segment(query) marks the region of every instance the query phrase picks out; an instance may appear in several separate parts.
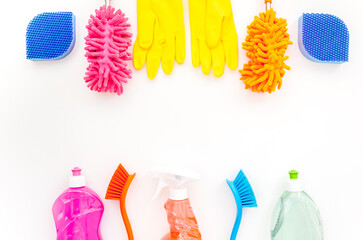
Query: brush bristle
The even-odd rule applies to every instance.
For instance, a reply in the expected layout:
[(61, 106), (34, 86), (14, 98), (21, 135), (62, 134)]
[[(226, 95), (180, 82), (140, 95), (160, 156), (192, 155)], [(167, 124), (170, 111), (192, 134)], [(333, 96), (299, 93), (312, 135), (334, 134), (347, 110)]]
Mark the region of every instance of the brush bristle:
[(129, 178), (129, 174), (124, 167), (120, 164), (113, 175), (109, 184), (106, 194), (106, 199), (120, 199), (125, 185), (128, 178)]
[(241, 169), (237, 176), (233, 182), (233, 184), (235, 187), (238, 193), (241, 203), (243, 207), (257, 207), (257, 204), (255, 196), (252, 188), (247, 178)]
[(131, 26), (127, 22), (128, 20), (120, 10), (115, 11), (115, 9), (110, 6), (102, 6), (98, 11), (97, 9), (94, 17), (92, 14), (87, 27), (88, 31), (88, 36), (85, 38), (87, 47), (85, 47), (87, 60), (90, 64), (87, 70), (85, 78), (88, 87), (92, 90), (100, 92), (107, 92), (116, 93), (119, 95), (123, 93), (123, 84), (127, 83), (127, 79), (131, 79), (132, 70), (127, 67), (127, 61), (132, 60), (131, 54), (126, 50), (132, 45), (131, 38), (132, 34), (126, 30)]
[(343, 21), (334, 15), (313, 13), (304, 13), (299, 20), (299, 46), (302, 53), (305, 57), (314, 62), (329, 63), (342, 63), (348, 61), (349, 49), (349, 32), (347, 27)]
[(72, 12), (45, 12), (34, 17), (28, 25), (26, 35), (26, 58), (30, 60), (56, 60), (61, 59), (68, 55), (73, 49), (75, 41), (75, 17)]

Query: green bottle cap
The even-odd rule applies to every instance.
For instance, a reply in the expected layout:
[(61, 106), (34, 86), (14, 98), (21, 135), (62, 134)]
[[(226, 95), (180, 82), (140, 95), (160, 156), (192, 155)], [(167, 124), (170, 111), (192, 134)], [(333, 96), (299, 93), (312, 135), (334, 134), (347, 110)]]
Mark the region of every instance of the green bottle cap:
[(289, 171), (290, 179), (298, 179), (298, 171), (294, 170), (291, 170), (290, 173)]

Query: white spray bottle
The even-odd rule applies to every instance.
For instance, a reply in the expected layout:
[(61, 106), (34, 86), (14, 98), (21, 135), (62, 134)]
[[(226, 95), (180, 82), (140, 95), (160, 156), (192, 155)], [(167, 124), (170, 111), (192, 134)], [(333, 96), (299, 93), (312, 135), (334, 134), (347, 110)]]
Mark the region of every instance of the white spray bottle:
[(170, 192), (169, 198), (166, 202), (164, 206), (165, 207), (170, 228), (170, 232), (163, 237), (162, 240), (200, 240), (201, 236), (196, 219), (189, 201), (187, 190), (187, 184), (200, 178), (199, 174), (193, 171), (187, 169), (168, 167), (156, 167), (152, 169), (153, 178), (159, 178), (159, 184), (153, 198), (154, 199), (159, 195), (163, 188), (168, 187)]

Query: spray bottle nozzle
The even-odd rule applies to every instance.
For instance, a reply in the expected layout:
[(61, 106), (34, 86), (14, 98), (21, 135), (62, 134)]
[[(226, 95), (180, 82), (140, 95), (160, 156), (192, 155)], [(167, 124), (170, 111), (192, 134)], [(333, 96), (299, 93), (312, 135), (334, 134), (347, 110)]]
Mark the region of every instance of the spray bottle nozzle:
[(187, 190), (186, 186), (190, 181), (197, 180), (200, 178), (199, 174), (191, 170), (187, 169), (171, 167), (156, 167), (151, 170), (154, 178), (159, 178), (159, 181), (157, 189), (152, 199), (156, 199), (159, 194), (161, 193), (162, 189), (168, 186), (170, 190), (170, 194), (169, 198), (175, 200), (183, 200), (189, 197), (187, 195)]

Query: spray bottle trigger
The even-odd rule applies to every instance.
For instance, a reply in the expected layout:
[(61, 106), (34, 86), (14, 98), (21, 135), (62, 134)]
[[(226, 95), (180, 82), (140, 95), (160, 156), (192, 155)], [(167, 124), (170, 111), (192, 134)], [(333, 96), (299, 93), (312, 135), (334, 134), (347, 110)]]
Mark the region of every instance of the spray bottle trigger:
[(165, 187), (169, 185), (165, 182), (164, 182), (162, 178), (159, 180), (158, 186), (155, 193), (152, 198), (152, 200), (155, 200), (159, 195), (163, 189)]

